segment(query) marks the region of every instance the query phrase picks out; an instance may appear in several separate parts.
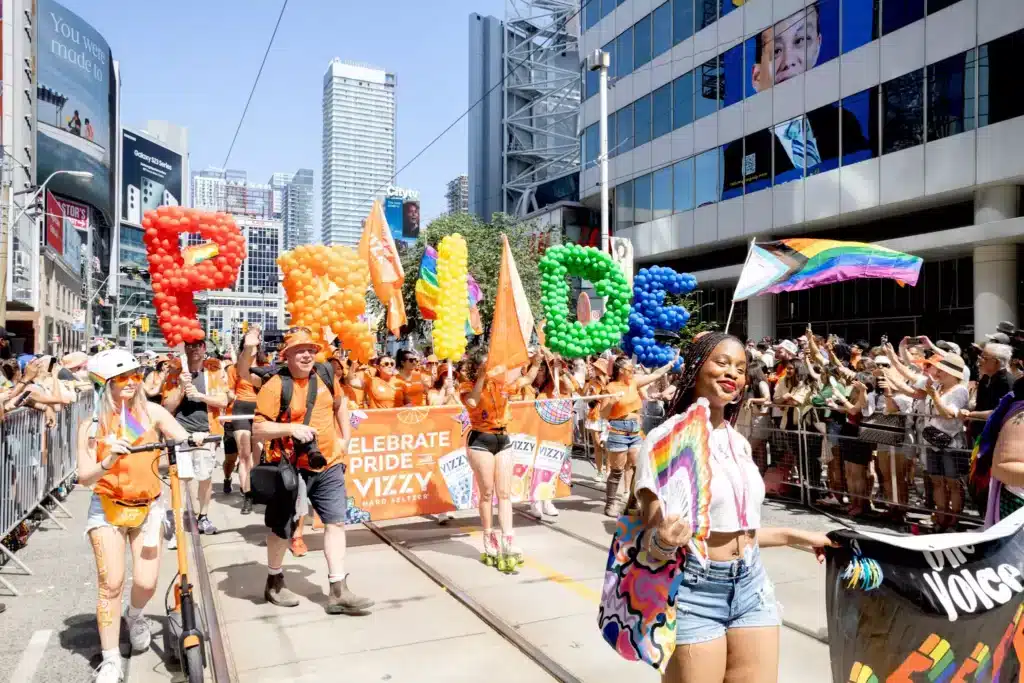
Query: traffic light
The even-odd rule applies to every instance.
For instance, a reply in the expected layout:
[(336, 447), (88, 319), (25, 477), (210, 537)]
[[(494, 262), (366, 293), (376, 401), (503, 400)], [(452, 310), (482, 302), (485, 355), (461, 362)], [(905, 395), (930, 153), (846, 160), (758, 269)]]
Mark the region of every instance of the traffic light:
[(139, 322), (140, 322), (140, 328), (143, 333), (148, 333), (150, 328), (150, 322), (148, 317), (142, 317)]
[(130, 338), (131, 340), (135, 340), (137, 336), (136, 328), (132, 327), (130, 329)]
[(244, 335), (248, 332), (249, 324), (247, 320), (243, 320), (241, 323), (241, 330)]
[(215, 329), (211, 331), (211, 337), (213, 341), (215, 344), (219, 343), (219, 331)]

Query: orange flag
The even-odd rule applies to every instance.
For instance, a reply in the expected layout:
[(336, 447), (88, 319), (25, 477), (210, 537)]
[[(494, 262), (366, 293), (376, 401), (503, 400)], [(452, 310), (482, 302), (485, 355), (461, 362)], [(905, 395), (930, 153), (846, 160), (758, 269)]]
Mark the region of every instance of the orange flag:
[(389, 331), (397, 338), (401, 327), (407, 323), (402, 292), (404, 281), (404, 272), (393, 237), (386, 221), (381, 203), (375, 200), (368, 216), (364, 223), (363, 231), (358, 247), (360, 258), (368, 264), (374, 292), (387, 309), (387, 323)]
[(511, 373), (529, 363), (528, 345), (534, 326), (534, 320), (507, 238), (503, 233), (503, 251), (498, 283), (487, 364), (488, 374)]

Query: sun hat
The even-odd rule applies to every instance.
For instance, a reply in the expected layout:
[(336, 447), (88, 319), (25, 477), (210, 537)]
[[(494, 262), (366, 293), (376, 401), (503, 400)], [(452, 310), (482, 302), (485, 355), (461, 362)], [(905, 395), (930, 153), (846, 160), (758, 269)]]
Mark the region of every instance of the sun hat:
[(288, 331), (284, 336), (284, 340), (281, 352), (282, 355), (286, 355), (290, 351), (302, 347), (310, 347), (314, 349), (319, 349), (319, 345), (314, 339), (310, 330), (302, 327), (296, 327)]
[(935, 354), (926, 361), (927, 364), (935, 367), (943, 372), (959, 379), (965, 379), (967, 373), (964, 361), (960, 356), (952, 354)]

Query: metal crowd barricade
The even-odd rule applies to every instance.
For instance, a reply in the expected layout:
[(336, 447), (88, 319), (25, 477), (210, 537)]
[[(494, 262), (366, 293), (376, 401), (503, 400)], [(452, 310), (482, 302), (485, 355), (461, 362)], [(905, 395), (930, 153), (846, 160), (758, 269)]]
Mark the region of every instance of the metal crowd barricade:
[[(755, 421), (743, 430), (751, 445), (753, 458), (764, 476), (768, 495), (815, 506), (858, 507), (888, 516), (895, 521), (902, 521), (910, 514), (925, 518), (936, 511), (936, 482), (942, 486), (938, 500), (948, 500), (954, 504), (949, 515), (963, 521), (978, 522), (983, 516), (985, 501), (973, 500), (966, 485), (971, 459), (971, 449), (957, 447), (938, 449), (922, 440), (917, 425), (907, 431), (910, 436), (896, 445), (879, 444), (860, 437), (840, 435), (829, 429), (831, 419), (818, 415), (823, 420), (817, 428), (806, 418), (787, 429), (779, 429), (776, 422), (769, 427)], [(929, 420), (931, 415), (907, 415), (908, 420)]]
[[(47, 427), (45, 414), (41, 411), (26, 407), (18, 408), (6, 414), (0, 423), (0, 538), (5, 538), (37, 510), (60, 527), (65, 528), (46, 505), (57, 507), (70, 519), (71, 514), (55, 495), (56, 491), (71, 480), (76, 471), (76, 439), (78, 425), (92, 416), (93, 392), (84, 392), (72, 403), (57, 411), (54, 424)], [(0, 553), (25, 574), (32, 574), (31, 569), (7, 547), (0, 543)], [(0, 573), (0, 582), (14, 595), (20, 594), (4, 575)]]

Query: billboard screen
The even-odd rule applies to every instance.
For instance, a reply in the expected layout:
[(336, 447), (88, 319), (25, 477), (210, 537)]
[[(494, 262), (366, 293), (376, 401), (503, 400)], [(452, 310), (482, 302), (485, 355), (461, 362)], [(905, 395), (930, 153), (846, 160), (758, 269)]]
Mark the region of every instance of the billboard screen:
[(393, 239), (398, 240), (402, 238), (403, 226), (403, 208), (404, 198), (396, 196), (390, 196), (385, 198), (384, 208), (385, 218), (391, 231)]
[(122, 139), (121, 221), (140, 227), (144, 212), (166, 205), (177, 206), (182, 202), (183, 160), (181, 155), (134, 132), (124, 129)]
[(408, 200), (403, 203), (402, 237), (407, 240), (415, 240), (419, 238), (420, 222), (420, 201)]
[(86, 232), (89, 228), (89, 206), (57, 196), (47, 190), (45, 210), (46, 214), (46, 244), (54, 250), (75, 273), (81, 273), (81, 251), (83, 240), (79, 231)]
[(53, 0), (38, 0), (37, 57), (38, 86), (37, 93), (37, 181), (41, 183), (57, 170), (86, 171), (94, 174), (91, 180), (59, 175), (47, 185), (57, 192), (88, 202), (112, 218), (111, 163), (113, 141), (112, 59), (108, 45), (101, 35), (85, 21)]

